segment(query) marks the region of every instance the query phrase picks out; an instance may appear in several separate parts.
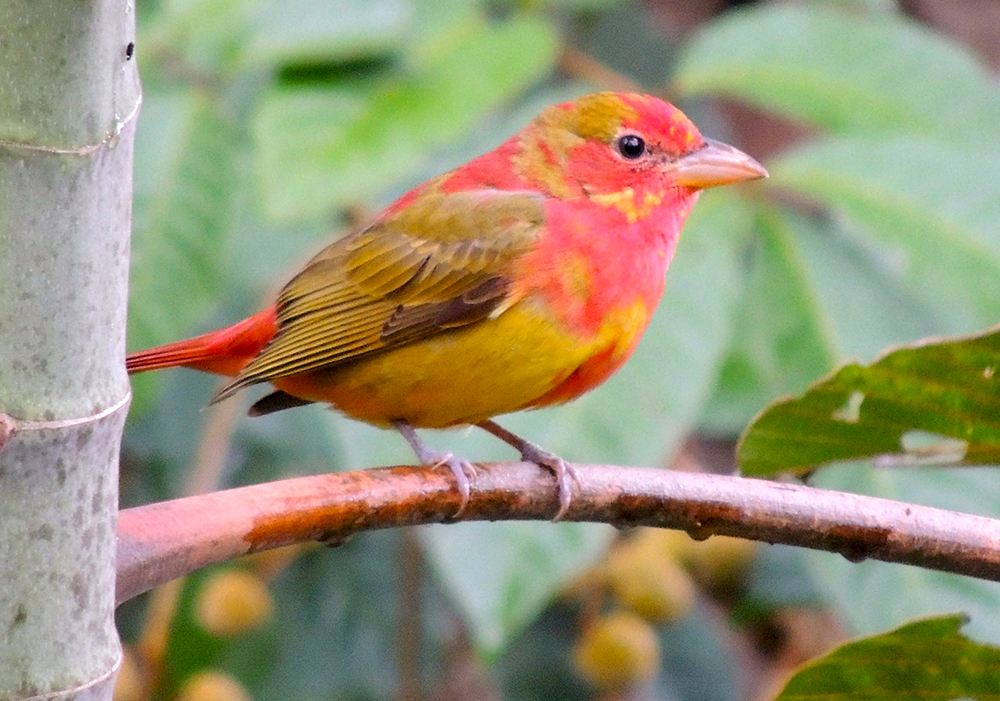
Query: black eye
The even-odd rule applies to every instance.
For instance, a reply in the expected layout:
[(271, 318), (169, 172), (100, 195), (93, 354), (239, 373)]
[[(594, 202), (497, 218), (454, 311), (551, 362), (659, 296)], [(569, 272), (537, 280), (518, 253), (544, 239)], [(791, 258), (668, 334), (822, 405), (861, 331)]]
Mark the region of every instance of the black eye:
[(633, 134), (627, 134), (620, 137), (617, 142), (617, 149), (624, 158), (632, 160), (639, 158), (646, 152), (646, 144), (642, 138)]

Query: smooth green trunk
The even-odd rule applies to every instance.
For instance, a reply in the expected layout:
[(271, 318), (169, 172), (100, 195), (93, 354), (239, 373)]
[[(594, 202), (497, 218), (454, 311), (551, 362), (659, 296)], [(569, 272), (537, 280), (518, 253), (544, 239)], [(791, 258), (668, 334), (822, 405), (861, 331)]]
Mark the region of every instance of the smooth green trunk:
[(134, 39), (134, 6), (122, 0), (0, 0), (0, 426), (14, 427), (0, 451), (0, 699), (110, 699), (121, 652), (113, 621), (118, 450), (129, 394), (123, 363), (131, 203), (132, 145), (140, 94), (135, 59), (128, 59), (126, 48)]

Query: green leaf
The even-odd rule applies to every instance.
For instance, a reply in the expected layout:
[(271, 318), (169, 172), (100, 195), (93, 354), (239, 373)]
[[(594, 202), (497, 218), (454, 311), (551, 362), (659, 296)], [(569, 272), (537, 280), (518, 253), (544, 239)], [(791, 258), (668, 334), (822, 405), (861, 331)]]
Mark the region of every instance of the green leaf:
[(546, 7), (579, 12), (595, 12), (604, 11), (627, 3), (627, 0), (503, 0), (503, 5), (526, 8)]
[(820, 698), (835, 701), (863, 698), (868, 699), (930, 698), (951, 699), (962, 697), (984, 700), (1000, 698), (1000, 676), (996, 672), (1000, 662), (1000, 649), (971, 641), (959, 632), (966, 618), (956, 615), (914, 622), (884, 634), (848, 643), (825, 656), (809, 663), (790, 680), (775, 701), (795, 701)]
[(1000, 141), (979, 143), (975, 148), (940, 144), (914, 138), (878, 139), (831, 138), (804, 147), (772, 164), (773, 184), (801, 192), (829, 204), (865, 227), (862, 242), (880, 259), (883, 269), (937, 314), (937, 329), (949, 332), (968, 332), (996, 322), (1000, 305), (1000, 227), (1000, 179), (996, 178)]
[[(1000, 305), (1000, 228), (1000, 186), (993, 174), (1000, 151), (985, 144), (974, 150), (908, 138), (875, 141), (843, 137), (808, 145), (770, 165), (774, 184), (820, 199), (835, 208), (831, 215), (808, 218), (786, 210), (772, 210), (768, 218), (784, 231), (784, 240), (796, 252), (786, 265), (760, 270), (760, 256), (767, 256), (767, 231), (756, 255), (745, 310), (734, 335), (737, 340), (706, 422), (711, 427), (731, 430), (744, 424), (761, 405), (783, 393), (798, 392), (844, 355), (869, 358), (886, 345), (908, 341), (936, 332), (968, 332), (996, 322)], [(776, 350), (782, 324), (790, 330), (783, 334), (792, 350), (799, 346), (792, 320), (796, 315), (811, 317), (811, 328), (820, 333), (830, 351), (826, 364), (795, 365)], [(803, 335), (805, 348), (812, 344), (812, 333)], [(803, 295), (813, 301), (804, 308), (798, 298)]]
[(396, 52), (407, 35), (408, 24), (412, 18), (413, 6), (409, 0), (341, 0), (337, 2), (326, 0), (268, 0), (255, 8), (250, 18), (250, 33), (241, 48), (242, 62), (247, 65), (323, 63), (338, 63), (378, 57)]
[(414, 6), (410, 29), (411, 40), (405, 49), (409, 60), (418, 64), (429, 55), (433, 55), (440, 51), (449, 51), (452, 47), (451, 42), (462, 37), (471, 28), (479, 27), (487, 13), (486, 0), (410, 0)]
[[(181, 73), (197, 81), (212, 81), (221, 74), (229, 72), (233, 67), (248, 33), (248, 10), (250, 3), (245, 0), (234, 2), (219, 2), (215, 0), (164, 0), (147, 21), (143, 21), (139, 51), (149, 51), (150, 67), (153, 71), (172, 68), (174, 73)], [(171, 82), (177, 85), (176, 74)], [(142, 20), (144, 13), (139, 13)]]
[(494, 523), (469, 523), (429, 527), (421, 531), (422, 541), (445, 589), (459, 606), (479, 650), (489, 657), (494, 656), (540, 612), (562, 584), (597, 560), (604, 552), (613, 535), (613, 529), (601, 524), (570, 523), (550, 524), (527, 522), (498, 522)]
[(375, 192), (418, 171), (433, 149), (462, 136), (476, 121), (544, 76), (553, 66), (558, 46), (552, 26), (539, 18), (524, 16), (493, 26), (481, 20), (449, 28), (447, 39), (413, 60), (413, 68), (407, 75), (384, 80), (374, 91), (353, 90), (341, 86), (327, 90), (276, 89), (264, 98), (254, 123), (259, 150), (258, 170), (266, 214), (277, 220), (308, 218), (369, 197)]
[(912, 341), (932, 334), (940, 327), (940, 321), (917, 290), (902, 287), (899, 280), (886, 269), (881, 260), (858, 242), (865, 239), (864, 227), (840, 215), (811, 217), (782, 209), (781, 215), (794, 232), (795, 240), (801, 251), (808, 278), (826, 318), (825, 328), (832, 335), (834, 345), (847, 357), (871, 358), (888, 345)]
[(881, 462), (975, 465), (1000, 463), (1000, 386), (993, 376), (1000, 363), (1000, 330), (993, 331), (943, 342), (931, 342), (892, 351), (869, 366), (850, 363), (812, 386), (803, 396), (777, 402), (765, 410), (744, 433), (737, 453), (743, 474), (764, 475), (786, 470), (806, 471), (827, 462), (877, 456)]
[(881, 13), (859, 16), (810, 3), (765, 5), (732, 13), (708, 25), (687, 47), (675, 77), (677, 88), (686, 95), (723, 93), (836, 132), (883, 134), (907, 132), (930, 135), (954, 142), (974, 143), (984, 134), (1000, 135), (1000, 92), (986, 69), (965, 49), (899, 14)]
[(811, 278), (795, 232), (808, 224), (803, 218), (795, 219), (776, 209), (766, 209), (757, 219), (757, 229), (746, 287), (734, 325), (732, 347), (728, 349), (715, 394), (704, 415), (703, 424), (713, 430), (730, 431), (742, 427), (762, 403), (782, 394), (804, 389), (812, 379), (832, 367), (840, 353), (828, 316)]
[[(736, 322), (733, 344), (710, 407), (706, 411), (701, 425), (711, 430), (729, 434), (739, 433), (763, 405), (783, 394), (804, 391), (810, 382), (847, 357), (872, 357), (886, 346), (910, 341), (932, 334), (941, 324), (920, 290), (904, 289), (879, 258), (857, 242), (865, 229), (842, 216), (807, 216), (788, 209), (769, 209), (750, 263), (751, 268), (743, 308)], [(813, 347), (812, 359), (804, 352)], [(771, 241), (777, 234), (782, 245)]]
[[(136, 140), (135, 197), (129, 307), (129, 347), (136, 349), (171, 341), (183, 335), (212, 308), (224, 276), (220, 263), (231, 222), (230, 200), (235, 187), (236, 161), (239, 155), (233, 126), (222, 116), (215, 102), (203, 95), (193, 92), (181, 94), (148, 94)], [(136, 382), (137, 393), (150, 385)], [(141, 395), (134, 405), (144, 402)]]
[(879, 12), (894, 13), (899, 11), (897, 0), (813, 0), (813, 4), (826, 4), (844, 11), (859, 13), (874, 13)]

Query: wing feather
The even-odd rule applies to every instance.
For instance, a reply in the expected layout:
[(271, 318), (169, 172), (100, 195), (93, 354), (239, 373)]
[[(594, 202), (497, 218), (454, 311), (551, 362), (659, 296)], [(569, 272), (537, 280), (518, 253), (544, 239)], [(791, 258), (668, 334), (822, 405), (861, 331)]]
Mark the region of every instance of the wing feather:
[(537, 193), (490, 190), (447, 194), (436, 191), (424, 196), (418, 206), (405, 209), (325, 248), (279, 293), (276, 336), (213, 400), (223, 399), (244, 386), (329, 367), (484, 319), (509, 307), (515, 292), (510, 278), (515, 262), (530, 250), (544, 226), (544, 198)]

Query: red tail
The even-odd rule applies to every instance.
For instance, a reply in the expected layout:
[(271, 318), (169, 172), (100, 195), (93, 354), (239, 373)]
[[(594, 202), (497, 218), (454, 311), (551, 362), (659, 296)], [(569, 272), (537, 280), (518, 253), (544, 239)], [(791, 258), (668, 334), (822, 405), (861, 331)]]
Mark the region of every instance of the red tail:
[(272, 307), (233, 325), (193, 338), (162, 346), (141, 351), (129, 355), (126, 360), (127, 369), (130, 374), (157, 369), (182, 366), (227, 376), (235, 376), (274, 336), (276, 329), (276, 309)]

